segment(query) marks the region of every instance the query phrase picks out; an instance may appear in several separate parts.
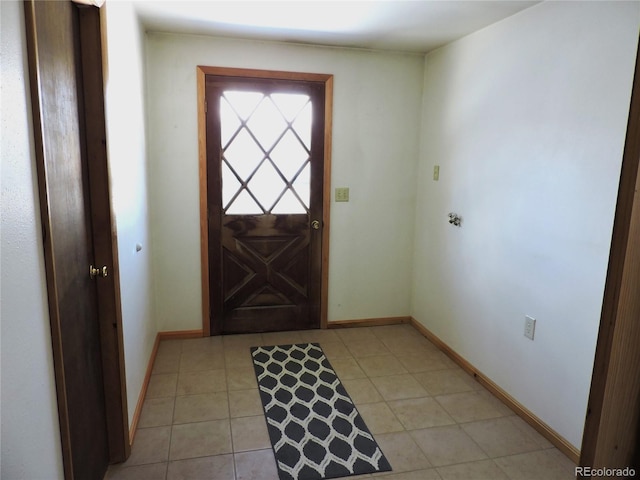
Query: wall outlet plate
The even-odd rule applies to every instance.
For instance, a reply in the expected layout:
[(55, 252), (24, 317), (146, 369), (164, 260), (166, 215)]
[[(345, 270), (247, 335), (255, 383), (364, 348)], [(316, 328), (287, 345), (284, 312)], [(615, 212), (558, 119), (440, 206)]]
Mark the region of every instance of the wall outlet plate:
[(349, 188), (347, 187), (337, 187), (339, 188), (335, 188), (335, 201), (338, 202), (348, 202), (349, 200)]
[(525, 316), (525, 325), (524, 336), (530, 339), (530, 340), (534, 340), (535, 327), (536, 321), (537, 320), (532, 317), (528, 316)]

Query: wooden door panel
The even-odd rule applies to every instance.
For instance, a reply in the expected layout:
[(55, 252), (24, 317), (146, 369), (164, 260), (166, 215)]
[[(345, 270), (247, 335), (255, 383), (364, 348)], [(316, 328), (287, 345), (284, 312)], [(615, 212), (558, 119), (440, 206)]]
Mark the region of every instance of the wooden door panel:
[(93, 263), (93, 248), (84, 135), (84, 125), (82, 121), (83, 100), (81, 87), (79, 50), (78, 11), (71, 2), (30, 2), (25, 2), (25, 12), (38, 176), (43, 221), (49, 307), (52, 326), (52, 338), (65, 474), (67, 479), (97, 479), (103, 477), (109, 461), (109, 454), (96, 284), (89, 276), (89, 265)]
[(264, 215), (260, 216), (227, 216), (222, 227), (223, 289), (224, 330), (230, 332), (244, 329), (238, 326), (248, 324), (253, 320), (255, 329), (271, 329), (273, 323), (279, 319), (284, 328), (297, 328), (297, 324), (305, 325), (304, 318), (309, 315), (305, 305), (309, 300), (309, 228), (307, 215)]
[[(284, 243), (284, 247), (291, 246), (293, 251), (282, 250), (288, 254), (285, 260), (278, 261), (256, 256), (255, 252), (245, 248), (242, 239), (235, 239), (236, 255), (225, 249), (224, 256), (223, 272), (234, 269), (239, 265), (247, 275), (238, 283), (232, 283), (225, 277), (224, 286), (229, 291), (225, 296), (225, 307), (234, 308), (245, 306), (259, 306), (288, 305), (300, 303), (308, 300), (307, 280), (309, 274), (307, 265), (301, 265), (306, 271), (301, 273), (305, 278), (295, 281), (290, 278), (290, 272), (281, 266), (287, 267), (291, 265), (297, 266), (308, 259), (306, 245), (296, 248), (295, 243), (301, 243), (298, 236), (291, 241)], [(294, 256), (292, 260), (285, 262), (293, 252)], [(300, 258), (295, 257), (295, 252), (299, 252)]]

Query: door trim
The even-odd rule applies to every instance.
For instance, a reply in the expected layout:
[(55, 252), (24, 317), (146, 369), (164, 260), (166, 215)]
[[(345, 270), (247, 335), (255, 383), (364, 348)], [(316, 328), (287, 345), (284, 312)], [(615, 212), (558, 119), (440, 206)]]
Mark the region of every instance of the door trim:
[(202, 322), (204, 335), (208, 337), (211, 333), (210, 319), (211, 311), (209, 292), (209, 251), (207, 185), (206, 122), (205, 99), (205, 75), (310, 81), (323, 82), (325, 86), (325, 116), (324, 153), (322, 235), (321, 255), (322, 259), (321, 273), (320, 322), (321, 328), (327, 328), (329, 236), (330, 231), (331, 155), (333, 89), (333, 75), (327, 74), (301, 73), (281, 71), (246, 69), (204, 66), (197, 66), (197, 96), (199, 171), (200, 213), (201, 271), (202, 293)]
[(640, 464), (640, 387), (638, 383), (640, 372), (640, 327), (638, 320), (640, 313), (640, 302), (637, 294), (640, 283), (640, 244), (637, 233), (640, 228), (640, 48), (636, 53), (636, 59), (627, 126), (607, 273), (583, 436), (581, 450), (580, 466), (595, 468), (625, 466), (638, 468)]
[[(107, 430), (110, 463), (123, 462), (130, 455), (122, 322), (116, 233), (114, 227), (110, 196), (105, 126), (100, 15), (98, 8), (74, 5), (78, 10), (80, 67), (83, 71), (80, 93), (84, 116), (79, 118), (85, 152), (92, 160), (87, 162), (88, 168), (90, 207), (95, 260), (108, 268), (109, 276), (101, 279), (101, 288), (97, 290), (97, 312), (100, 325), (100, 335)], [(25, 0), (24, 5), (32, 112), (34, 128), (35, 159), (43, 236), (43, 247), (57, 399), (64, 473), (66, 479), (73, 479), (73, 454), (71, 445), (69, 419), (63, 363), (64, 353), (62, 343), (55, 252), (51, 235), (52, 223), (49, 211), (49, 193), (53, 188), (46, 174), (46, 147), (43, 141), (43, 120), (41, 115), (40, 76), (37, 54), (37, 27), (33, 0)]]

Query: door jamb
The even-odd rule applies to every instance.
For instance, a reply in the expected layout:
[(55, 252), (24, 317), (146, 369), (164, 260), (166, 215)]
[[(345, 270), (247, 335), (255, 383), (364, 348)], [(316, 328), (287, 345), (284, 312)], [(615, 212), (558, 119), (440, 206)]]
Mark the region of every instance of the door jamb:
[(205, 89), (206, 75), (276, 79), (296, 80), (324, 82), (325, 88), (325, 121), (324, 144), (323, 201), (321, 263), (320, 325), (323, 329), (327, 328), (328, 310), (328, 262), (329, 256), (331, 164), (332, 111), (333, 99), (333, 75), (279, 71), (232, 68), (204, 66), (197, 66), (197, 96), (199, 171), (201, 266), (202, 298), (202, 318), (203, 332), (205, 336), (211, 335), (210, 322), (211, 314), (209, 292), (209, 254), (207, 186), (206, 123)]
[(640, 388), (637, 381), (640, 376), (640, 327), (638, 320), (640, 309), (637, 292), (640, 281), (640, 244), (636, 233), (640, 227), (640, 50), (637, 50), (634, 75), (611, 245), (603, 302), (581, 450), (580, 466), (595, 468), (625, 466), (637, 468), (640, 464)]

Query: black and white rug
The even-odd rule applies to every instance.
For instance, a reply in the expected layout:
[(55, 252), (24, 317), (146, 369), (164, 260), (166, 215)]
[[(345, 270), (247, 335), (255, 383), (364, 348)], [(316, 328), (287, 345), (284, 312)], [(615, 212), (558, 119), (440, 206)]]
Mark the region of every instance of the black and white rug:
[(279, 474), (281, 480), (307, 480), (324, 479), (386, 471), (390, 471), (391, 467), (318, 344), (317, 343), (259, 347), (252, 347), (251, 351), (270, 438), (274, 451)]

